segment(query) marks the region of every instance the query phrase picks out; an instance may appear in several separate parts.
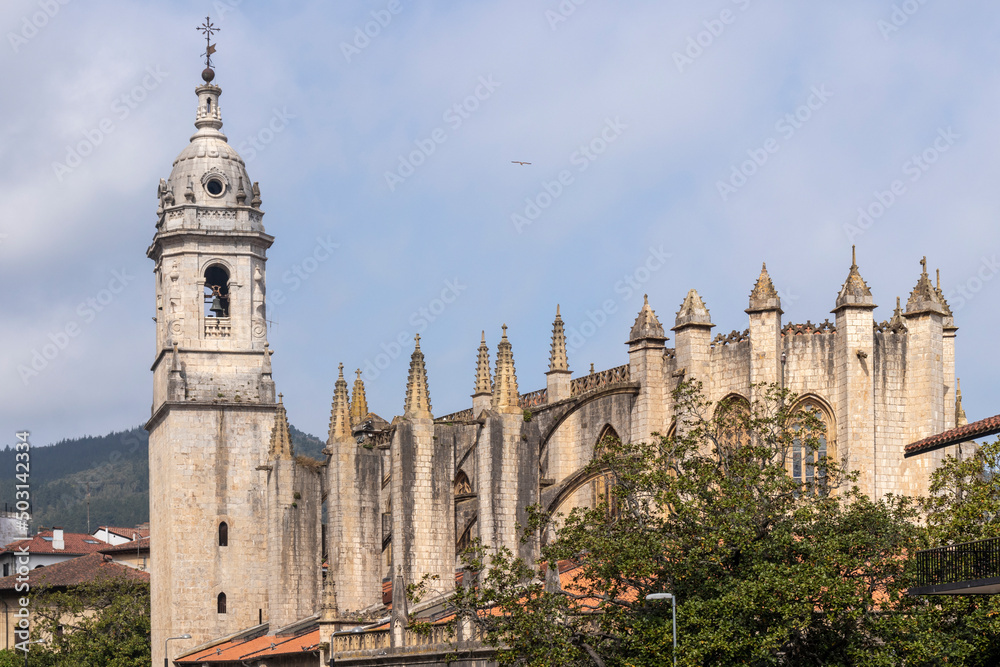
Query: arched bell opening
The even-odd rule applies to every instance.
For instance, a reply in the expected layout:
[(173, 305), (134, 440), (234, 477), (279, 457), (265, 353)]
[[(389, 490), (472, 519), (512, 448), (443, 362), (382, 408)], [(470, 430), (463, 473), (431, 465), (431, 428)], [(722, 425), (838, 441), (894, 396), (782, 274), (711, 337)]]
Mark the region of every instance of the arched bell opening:
[(229, 280), (229, 273), (225, 268), (219, 265), (212, 265), (206, 269), (205, 274), (204, 300), (205, 304), (205, 316), (217, 318), (229, 317), (230, 305)]

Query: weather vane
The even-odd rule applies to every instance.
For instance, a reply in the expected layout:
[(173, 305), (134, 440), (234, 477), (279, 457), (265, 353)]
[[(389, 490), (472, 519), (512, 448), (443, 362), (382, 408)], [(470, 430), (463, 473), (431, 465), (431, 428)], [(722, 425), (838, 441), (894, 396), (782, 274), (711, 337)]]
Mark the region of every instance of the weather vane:
[(207, 15), (205, 23), (198, 27), (196, 29), (204, 34), (206, 38), (206, 53), (202, 54), (206, 59), (206, 68), (211, 70), (212, 66), (211, 55), (215, 53), (216, 49), (215, 45), (211, 44), (211, 38), (214, 33), (219, 31), (222, 29), (216, 27), (211, 23), (210, 19)]

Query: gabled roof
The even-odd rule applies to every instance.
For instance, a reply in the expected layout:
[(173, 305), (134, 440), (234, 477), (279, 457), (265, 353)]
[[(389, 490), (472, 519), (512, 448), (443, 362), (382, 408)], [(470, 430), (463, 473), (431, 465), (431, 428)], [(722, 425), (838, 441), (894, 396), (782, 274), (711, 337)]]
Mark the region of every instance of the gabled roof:
[(76, 556), (93, 553), (108, 545), (108, 543), (97, 539), (91, 535), (65, 532), (63, 534), (64, 549), (55, 549), (53, 545), (53, 530), (39, 531), (34, 537), (13, 541), (5, 547), (3, 553), (9, 553), (18, 551), (25, 546), (30, 554), (50, 554)]
[(245, 661), (266, 659), (284, 655), (315, 653), (319, 650), (320, 632), (318, 627), (311, 631), (300, 635), (290, 637), (267, 635), (249, 639), (238, 638), (188, 655), (173, 661), (178, 664), (241, 664)]
[(105, 531), (130, 540), (133, 540), (135, 535), (142, 537), (147, 537), (150, 535), (150, 531), (148, 527), (140, 528), (138, 527), (128, 528), (105, 526), (99, 526), (95, 533), (102, 531)]
[(981, 437), (986, 437), (1000, 433), (1000, 414), (985, 419), (970, 423), (966, 425), (951, 429), (905, 446), (904, 458), (965, 442)]
[[(36, 568), (29, 572), (30, 584), (33, 590), (43, 586), (61, 587), (72, 586), (96, 580), (112, 578), (121, 576), (131, 580), (150, 582), (150, 574), (114, 562), (108, 557), (99, 553), (92, 553), (48, 566)], [(18, 583), (19, 575), (12, 575), (0, 579), (0, 591), (13, 591)]]
[(103, 554), (119, 554), (124, 553), (149, 552), (150, 546), (150, 537), (144, 537), (137, 540), (120, 544), (121, 545), (108, 546), (99, 550)]

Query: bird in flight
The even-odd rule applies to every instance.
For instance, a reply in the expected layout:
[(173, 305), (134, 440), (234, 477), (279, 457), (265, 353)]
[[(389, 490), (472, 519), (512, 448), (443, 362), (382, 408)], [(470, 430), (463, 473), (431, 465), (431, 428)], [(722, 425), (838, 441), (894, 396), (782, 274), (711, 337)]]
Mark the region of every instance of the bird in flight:
[(522, 165), (529, 165), (533, 163), (521, 161), (510, 161), (513, 163)]

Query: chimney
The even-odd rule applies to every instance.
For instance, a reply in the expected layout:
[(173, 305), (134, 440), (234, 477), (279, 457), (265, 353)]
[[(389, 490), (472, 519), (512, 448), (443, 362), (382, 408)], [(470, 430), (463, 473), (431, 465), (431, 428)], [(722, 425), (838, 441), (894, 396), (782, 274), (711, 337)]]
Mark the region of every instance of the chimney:
[(58, 550), (64, 550), (65, 546), (63, 529), (59, 527), (53, 527), (53, 534), (52, 541), (53, 549)]

